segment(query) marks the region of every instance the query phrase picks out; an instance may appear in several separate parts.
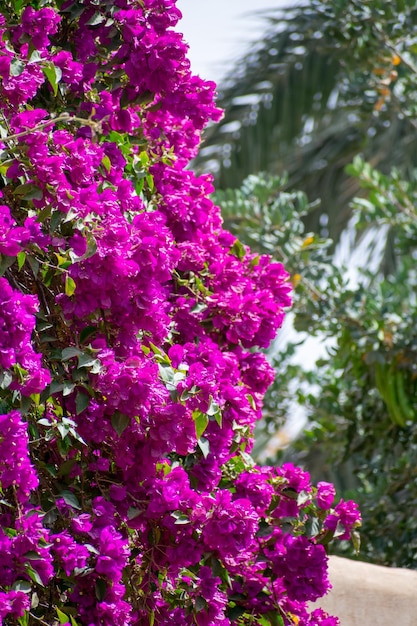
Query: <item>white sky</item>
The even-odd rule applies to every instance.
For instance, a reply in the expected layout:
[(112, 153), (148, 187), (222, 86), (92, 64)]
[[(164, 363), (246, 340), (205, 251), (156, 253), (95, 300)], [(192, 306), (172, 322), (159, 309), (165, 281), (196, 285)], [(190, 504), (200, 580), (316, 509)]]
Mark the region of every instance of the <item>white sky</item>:
[(296, 4), (296, 0), (177, 0), (177, 6), (183, 14), (183, 19), (178, 23), (177, 30), (184, 33), (184, 38), (190, 46), (189, 57), (191, 61), (193, 72), (208, 80), (213, 80), (217, 82), (233, 67), (233, 61), (238, 58), (249, 49), (250, 42), (256, 40), (265, 30), (264, 21), (256, 14), (267, 9), (273, 9), (283, 6), (292, 6)]

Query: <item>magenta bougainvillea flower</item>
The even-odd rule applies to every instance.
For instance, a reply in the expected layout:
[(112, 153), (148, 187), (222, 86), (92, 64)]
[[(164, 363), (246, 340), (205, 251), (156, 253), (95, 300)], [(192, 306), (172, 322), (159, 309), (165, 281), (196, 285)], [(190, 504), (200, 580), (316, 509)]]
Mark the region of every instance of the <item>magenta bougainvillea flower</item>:
[(249, 456), (256, 421), (261, 417), (263, 396), (273, 379), (273, 370), (258, 349), (270, 346), (292, 300), (286, 269), (268, 256), (256, 256), (223, 228), (220, 210), (210, 198), (213, 187), (211, 175), (197, 176), (188, 166), (197, 151), (204, 127), (222, 116), (215, 103), (215, 85), (191, 74), (186, 44), (176, 27), (181, 15), (173, 0), (66, 0), (41, 2), (2, 3), (0, 19), (0, 393), (0, 621), (5, 624), (58, 623), (74, 626), (131, 626), (284, 624), (336, 626), (338, 620), (317, 609), (310, 614), (307, 603), (328, 591), (326, 543), (335, 535), (347, 540), (361, 521), (356, 504), (342, 501), (331, 510), (335, 494), (332, 485), (321, 483), (314, 490), (307, 472), (289, 463), (277, 468), (258, 468)]
[(325, 510), (330, 508), (332, 506), (336, 493), (335, 488), (332, 484), (327, 482), (322, 481), (317, 483), (317, 503), (319, 507)]
[(350, 539), (352, 530), (356, 527), (360, 515), (358, 505), (351, 500), (347, 501), (341, 500), (335, 507), (326, 518), (324, 524), (327, 528), (334, 532), (338, 531), (338, 535), (340, 539), (345, 540)]

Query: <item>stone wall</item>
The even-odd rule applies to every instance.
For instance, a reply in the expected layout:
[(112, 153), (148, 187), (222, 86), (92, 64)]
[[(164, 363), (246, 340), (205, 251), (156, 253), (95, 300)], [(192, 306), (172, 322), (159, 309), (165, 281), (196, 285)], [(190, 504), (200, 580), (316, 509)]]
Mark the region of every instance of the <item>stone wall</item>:
[(417, 571), (403, 569), (383, 567), (336, 557), (330, 557), (330, 564), (329, 573), (333, 588), (326, 597), (316, 603), (330, 613), (339, 617), (342, 626), (417, 626)]

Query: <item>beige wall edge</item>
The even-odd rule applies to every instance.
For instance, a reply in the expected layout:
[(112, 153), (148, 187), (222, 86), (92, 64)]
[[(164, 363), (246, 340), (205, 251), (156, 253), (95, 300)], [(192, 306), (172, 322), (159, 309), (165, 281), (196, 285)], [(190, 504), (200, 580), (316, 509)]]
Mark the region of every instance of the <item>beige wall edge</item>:
[(388, 568), (331, 556), (329, 562), (329, 577), (333, 587), (329, 594), (315, 603), (312, 607), (320, 606), (330, 614), (338, 616), (342, 626), (365, 626), (376, 624), (380, 626), (417, 626), (417, 571), (395, 568)]

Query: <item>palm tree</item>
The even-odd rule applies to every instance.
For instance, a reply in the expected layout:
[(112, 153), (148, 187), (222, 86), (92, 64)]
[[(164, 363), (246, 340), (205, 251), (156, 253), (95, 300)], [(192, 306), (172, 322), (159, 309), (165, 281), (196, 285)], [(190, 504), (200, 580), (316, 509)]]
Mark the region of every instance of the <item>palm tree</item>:
[(383, 173), (395, 165), (407, 170), (417, 165), (417, 137), (413, 116), (415, 106), (410, 95), (417, 74), (412, 62), (414, 33), (417, 17), (415, 2), (409, 0), (364, 0), (309, 0), (292, 7), (264, 14), (269, 29), (262, 41), (239, 62), (219, 89), (219, 104), (226, 110), (223, 122), (209, 129), (196, 164), (200, 171), (214, 171), (217, 188), (237, 187), (248, 174), (262, 170), (280, 175), (288, 171), (288, 187), (304, 190), (310, 200), (320, 199), (320, 204), (306, 219), (307, 228), (317, 232), (323, 222), (331, 238), (337, 241), (350, 216), (349, 202), (358, 192), (358, 184), (345, 174), (345, 168), (359, 152)]

